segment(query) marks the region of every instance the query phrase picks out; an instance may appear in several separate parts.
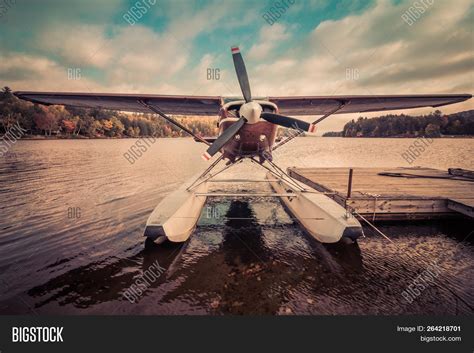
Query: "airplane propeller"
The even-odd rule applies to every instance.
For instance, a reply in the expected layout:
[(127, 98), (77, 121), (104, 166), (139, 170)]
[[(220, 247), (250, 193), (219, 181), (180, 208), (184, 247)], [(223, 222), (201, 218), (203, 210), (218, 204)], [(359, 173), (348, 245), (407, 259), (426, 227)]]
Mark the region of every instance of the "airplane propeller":
[(261, 107), (257, 102), (253, 102), (251, 92), (248, 76), (243, 58), (238, 47), (232, 47), (231, 50), (235, 69), (239, 83), (245, 102), (241, 107), (239, 112), (241, 116), (238, 121), (227, 128), (214, 142), (203, 155), (203, 159), (208, 160), (226, 145), (239, 131), (247, 122), (254, 123), (262, 119), (274, 124), (289, 128), (311, 132), (315, 132), (315, 125), (307, 122), (290, 117), (268, 112), (263, 112)]
[(243, 96), (246, 102), (249, 103), (251, 100), (251, 93), (249, 81), (248, 76), (243, 58), (238, 47), (233, 47), (231, 48), (233, 59), (234, 65)]
[(266, 112), (262, 112), (260, 116), (265, 120), (271, 123), (285, 127), (300, 130), (307, 132), (315, 132), (315, 124), (313, 124), (300, 120), (294, 118), (273, 113)]
[(227, 142), (231, 140), (246, 123), (246, 119), (242, 117), (239, 120), (227, 128), (212, 144), (203, 155), (203, 159), (208, 160), (220, 150)]

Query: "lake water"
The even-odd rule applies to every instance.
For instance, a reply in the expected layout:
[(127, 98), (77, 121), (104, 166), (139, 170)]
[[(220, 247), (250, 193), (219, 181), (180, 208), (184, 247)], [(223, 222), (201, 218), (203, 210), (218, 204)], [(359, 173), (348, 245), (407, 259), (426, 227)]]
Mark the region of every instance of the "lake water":
[[(208, 205), (220, 215), (212, 218), (202, 217), (199, 227), (188, 242), (144, 248), (143, 229), (148, 216), (163, 197), (208, 165), (199, 157), (206, 147), (189, 139), (160, 139), (133, 165), (122, 156), (136, 140), (89, 140), (19, 141), (0, 162), (0, 313), (77, 314), (427, 314), (458, 314), (473, 313), (474, 297), (472, 222), (458, 220), (439, 222), (384, 224), (379, 228), (394, 240), (393, 245), (366, 227), (366, 236), (350, 247), (321, 245), (305, 234), (284, 210), (277, 199), (211, 200)], [(409, 165), (401, 156), (414, 140), (398, 139), (298, 138), (276, 151), (274, 160), (281, 166), (360, 167), (392, 167)], [(438, 139), (412, 164), (443, 169), (450, 167), (474, 169), (474, 139)], [(165, 270), (133, 304), (122, 295), (150, 266), (158, 263)], [(435, 280), (427, 284), (413, 303), (406, 301), (401, 293), (434, 262), (437, 270)], [(229, 170), (229, 175), (254, 177), (264, 174), (254, 166), (244, 164)]]

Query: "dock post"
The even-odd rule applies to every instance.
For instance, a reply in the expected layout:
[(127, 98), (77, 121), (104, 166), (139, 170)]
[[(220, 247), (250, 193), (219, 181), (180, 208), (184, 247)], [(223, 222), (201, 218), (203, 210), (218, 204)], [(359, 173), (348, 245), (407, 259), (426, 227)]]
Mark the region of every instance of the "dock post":
[(351, 197), (352, 184), (353, 170), (352, 168), (349, 169), (349, 173), (348, 186), (347, 195), (344, 201), (344, 206), (346, 210), (346, 218), (349, 217), (350, 212), (348, 212), (347, 200)]
[(354, 169), (350, 168), (349, 171), (348, 187), (347, 191), (347, 195), (346, 200), (350, 198), (351, 196), (352, 186), (353, 170)]

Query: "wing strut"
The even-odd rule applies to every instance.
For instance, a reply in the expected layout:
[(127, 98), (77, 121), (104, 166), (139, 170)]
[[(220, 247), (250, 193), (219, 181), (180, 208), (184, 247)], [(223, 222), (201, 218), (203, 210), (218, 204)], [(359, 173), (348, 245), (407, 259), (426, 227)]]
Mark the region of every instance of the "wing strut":
[[(312, 124), (315, 125), (322, 121), (328, 117), (334, 114), (346, 106), (350, 104), (350, 101), (341, 101), (339, 106), (335, 109), (324, 115), (313, 122)], [(300, 136), (304, 131), (299, 129), (296, 133), (284, 140), (280, 142), (280, 143), (273, 147), (272, 151), (273, 151), (285, 144), (296, 137)]]
[(337, 108), (314, 121), (313, 124), (317, 124), (328, 117), (336, 113), (340, 110), (346, 106), (350, 104), (350, 101), (341, 101), (339, 106)]
[(186, 132), (200, 142), (204, 143), (209, 146), (211, 145), (210, 143), (200, 136), (196, 134), (186, 127), (177, 121), (168, 116), (155, 106), (149, 104), (144, 100), (138, 100), (138, 103), (144, 106), (153, 112), (159, 115), (170, 123)]

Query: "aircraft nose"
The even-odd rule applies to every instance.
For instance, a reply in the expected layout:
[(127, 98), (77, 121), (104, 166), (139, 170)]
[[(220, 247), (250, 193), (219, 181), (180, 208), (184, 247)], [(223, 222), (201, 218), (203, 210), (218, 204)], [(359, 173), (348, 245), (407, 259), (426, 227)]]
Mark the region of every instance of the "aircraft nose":
[(261, 120), (261, 117), (260, 117), (262, 110), (259, 106), (252, 108), (253, 121), (257, 121)]
[(241, 116), (245, 117), (248, 123), (252, 124), (257, 122), (261, 120), (260, 116), (262, 111), (262, 107), (256, 102), (250, 102), (243, 105), (242, 106), (240, 110)]

